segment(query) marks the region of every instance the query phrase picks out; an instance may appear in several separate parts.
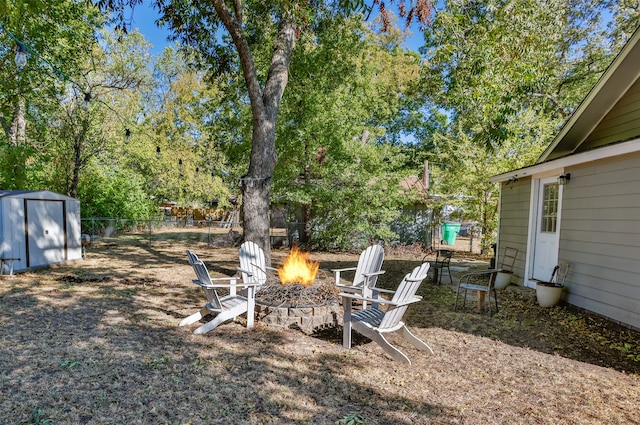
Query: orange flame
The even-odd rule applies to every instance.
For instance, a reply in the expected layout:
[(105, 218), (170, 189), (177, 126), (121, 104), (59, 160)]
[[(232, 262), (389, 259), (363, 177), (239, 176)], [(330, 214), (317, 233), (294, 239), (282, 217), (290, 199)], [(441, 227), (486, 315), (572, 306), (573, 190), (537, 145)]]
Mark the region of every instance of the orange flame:
[(319, 262), (313, 262), (308, 260), (309, 253), (300, 252), (297, 247), (293, 246), (290, 255), (285, 260), (282, 267), (278, 268), (278, 274), (282, 285), (299, 283), (305, 286), (309, 286), (315, 281), (319, 266)]

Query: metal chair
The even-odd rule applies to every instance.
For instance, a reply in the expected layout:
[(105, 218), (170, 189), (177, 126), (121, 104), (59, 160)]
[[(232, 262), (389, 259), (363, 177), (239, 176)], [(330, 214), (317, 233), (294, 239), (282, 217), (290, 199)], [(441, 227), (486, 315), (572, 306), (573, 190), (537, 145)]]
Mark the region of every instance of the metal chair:
[[(440, 249), (436, 251), (436, 261), (430, 264), (431, 269), (433, 269), (434, 273), (434, 282), (439, 285), (441, 281), (444, 270), (446, 268), (449, 275), (451, 285), (453, 283), (450, 268), (450, 262), (453, 255), (453, 251), (446, 249)], [(425, 262), (426, 256), (423, 259)]]
[(478, 299), (478, 310), (482, 309), (484, 305), (485, 294), (489, 308), (489, 315), (492, 316), (492, 311), (491, 296), (493, 296), (497, 313), (498, 311), (498, 304), (495, 287), (494, 285), (496, 276), (500, 269), (489, 269), (464, 274), (459, 280), (457, 288), (454, 310), (457, 310), (458, 304), (458, 299), (461, 292), (463, 293), (463, 309), (466, 303), (467, 293), (469, 290), (476, 291)]

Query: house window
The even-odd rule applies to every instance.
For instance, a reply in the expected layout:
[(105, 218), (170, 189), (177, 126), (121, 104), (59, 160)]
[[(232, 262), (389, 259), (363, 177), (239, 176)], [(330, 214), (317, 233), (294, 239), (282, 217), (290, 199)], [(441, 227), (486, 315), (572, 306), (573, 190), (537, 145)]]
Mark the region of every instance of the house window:
[(545, 184), (543, 192), (543, 205), (541, 219), (541, 232), (554, 233), (556, 232), (557, 224), (558, 202), (558, 186), (556, 182), (552, 184)]

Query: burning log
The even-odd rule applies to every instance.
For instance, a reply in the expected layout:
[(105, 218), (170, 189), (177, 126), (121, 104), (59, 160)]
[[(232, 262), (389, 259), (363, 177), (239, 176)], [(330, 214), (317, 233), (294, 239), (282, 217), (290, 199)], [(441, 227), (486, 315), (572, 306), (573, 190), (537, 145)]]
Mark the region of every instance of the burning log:
[(310, 261), (308, 259), (309, 253), (304, 253), (300, 252), (297, 246), (293, 246), (290, 255), (286, 258), (282, 267), (278, 269), (278, 274), (282, 285), (285, 285), (298, 283), (304, 286), (310, 286), (315, 282), (319, 267), (319, 263)]
[(333, 326), (337, 325), (340, 317), (340, 310), (338, 302), (338, 289), (330, 274), (319, 271), (319, 263), (308, 260), (308, 253), (301, 253), (297, 247), (293, 247), (289, 256), (278, 270), (278, 276), (268, 274), (266, 284), (256, 293), (256, 311), (260, 320), (267, 324), (282, 327), (296, 327), (308, 333), (319, 327)]
[(276, 277), (268, 277), (265, 285), (257, 292), (257, 302), (271, 306), (282, 307), (298, 307), (324, 305), (329, 303), (338, 301), (338, 289), (334, 281), (327, 276), (321, 279), (316, 278), (312, 284), (308, 285), (303, 285), (299, 283), (283, 284)]

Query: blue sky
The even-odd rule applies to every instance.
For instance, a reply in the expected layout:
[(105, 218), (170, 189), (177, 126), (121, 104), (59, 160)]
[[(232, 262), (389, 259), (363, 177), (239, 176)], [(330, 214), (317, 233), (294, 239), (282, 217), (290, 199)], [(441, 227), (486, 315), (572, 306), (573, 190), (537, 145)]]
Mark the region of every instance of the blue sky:
[(168, 30), (158, 28), (154, 21), (159, 18), (157, 12), (146, 2), (135, 7), (132, 15), (125, 16), (125, 20), (130, 16), (132, 17), (131, 28), (136, 29), (153, 45), (151, 53), (158, 56), (166, 46), (172, 44), (166, 39), (170, 33)]

